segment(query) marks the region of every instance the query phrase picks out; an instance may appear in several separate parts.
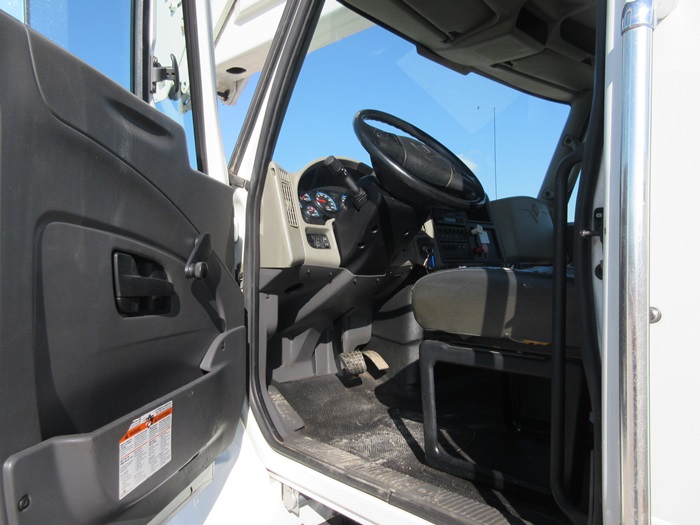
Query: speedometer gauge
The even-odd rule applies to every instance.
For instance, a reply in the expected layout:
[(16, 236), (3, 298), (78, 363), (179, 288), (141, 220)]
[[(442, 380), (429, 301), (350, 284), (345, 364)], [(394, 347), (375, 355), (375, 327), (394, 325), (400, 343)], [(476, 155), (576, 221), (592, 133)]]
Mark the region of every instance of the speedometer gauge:
[(331, 213), (335, 213), (339, 210), (336, 202), (331, 196), (326, 193), (322, 192), (317, 192), (315, 200), (318, 206), (325, 211)]

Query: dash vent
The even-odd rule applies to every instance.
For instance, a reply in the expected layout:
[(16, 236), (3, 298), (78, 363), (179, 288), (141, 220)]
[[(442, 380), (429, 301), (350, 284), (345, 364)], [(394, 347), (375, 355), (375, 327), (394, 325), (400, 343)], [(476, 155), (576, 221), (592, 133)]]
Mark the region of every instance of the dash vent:
[(280, 169), (279, 172), (280, 182), (285, 203), (288, 222), (291, 227), (298, 228), (299, 226), (296, 210), (297, 206), (295, 204), (294, 194), (292, 188), (291, 180), (288, 173)]

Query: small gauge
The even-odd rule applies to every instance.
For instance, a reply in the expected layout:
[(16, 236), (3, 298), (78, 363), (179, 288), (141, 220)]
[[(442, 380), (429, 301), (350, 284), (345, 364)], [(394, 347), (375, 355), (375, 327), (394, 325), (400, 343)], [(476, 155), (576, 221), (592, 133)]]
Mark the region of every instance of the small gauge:
[(342, 194), (341, 199), (341, 205), (344, 206), (345, 206), (347, 197), (347, 194)]
[(338, 207), (335, 201), (331, 196), (326, 193), (322, 192), (316, 192), (316, 201), (317, 205), (321, 207), (325, 211), (331, 213), (335, 213), (338, 211)]
[(303, 212), (306, 219), (313, 221), (319, 220), (321, 216), (318, 209), (312, 205), (306, 205)]
[(302, 192), (304, 193), (300, 193), (299, 198), (300, 202), (303, 203), (311, 203), (313, 199), (312, 198), (309, 192)]

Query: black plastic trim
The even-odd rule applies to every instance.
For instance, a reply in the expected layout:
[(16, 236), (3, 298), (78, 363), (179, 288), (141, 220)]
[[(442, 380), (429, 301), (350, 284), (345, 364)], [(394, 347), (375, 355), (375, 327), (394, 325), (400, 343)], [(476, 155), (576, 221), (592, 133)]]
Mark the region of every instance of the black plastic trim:
[(132, 46), (131, 69), (131, 91), (138, 97), (146, 102), (149, 102), (149, 93), (147, 84), (148, 80), (148, 74), (147, 70), (150, 66), (150, 58), (149, 45), (150, 39), (148, 22), (150, 15), (150, 1), (144, 0), (132, 0), (132, 11), (131, 42)]
[[(594, 434), (592, 488), (589, 523), (597, 525), (603, 523), (602, 466), (602, 382), (601, 362), (593, 285), (594, 276), (593, 272), (591, 240), (574, 234), (573, 258), (576, 271), (575, 286), (580, 325), (582, 359), (591, 403)], [(591, 115), (584, 145), (582, 165), (575, 211), (575, 233), (590, 228), (596, 187), (600, 169), (604, 137), (605, 80), (606, 56), (607, 0), (598, 0), (596, 8), (596, 41), (594, 75), (594, 85)]]
[(584, 525), (587, 521), (587, 517), (570, 498), (565, 482), (565, 404), (566, 386), (565, 363), (566, 341), (566, 287), (567, 245), (566, 241), (567, 221), (567, 185), (569, 174), (574, 167), (581, 162), (583, 151), (581, 147), (568, 154), (559, 164), (555, 176), (554, 223), (553, 294), (552, 352), (551, 363), (551, 434), (550, 457), (550, 485), (555, 501), (570, 519), (577, 525)]
[(201, 98), (203, 93), (199, 55), (199, 42), (197, 36), (197, 15), (192, 2), (182, 2), (187, 57), (188, 61), (193, 123), (195, 142), (197, 169), (204, 174), (208, 173), (208, 161), (206, 157), (205, 138), (204, 111)]
[[(2, 426), (9, 422), (17, 427), (1, 439), (3, 470), (0, 522), (31, 523), (145, 522), (168, 504), (232, 443), (245, 392), (245, 367), (230, 359), (245, 359), (245, 330), (242, 326), (243, 300), (237, 285), (214, 256), (210, 280), (189, 287), (181, 274), (190, 243), (199, 230), (212, 230), (217, 251), (225, 256), (230, 236), (231, 188), (191, 170), (185, 151), (185, 133), (179, 125), (102, 74), (6, 14), (0, 13), (0, 32), (4, 45), (0, 63), (13, 73), (0, 81), (3, 102), (2, 127), (16, 130), (2, 135), (2, 265), (12, 258), (17, 270), (3, 282), (3, 319), (1, 384), (18, 392), (2, 410)], [(184, 421), (198, 421), (173, 440), (171, 460), (146, 484), (119, 501), (116, 445), (134, 418), (173, 397)], [(172, 315), (156, 319), (124, 320), (114, 309), (111, 254), (117, 251), (157, 261), (174, 286)], [(156, 277), (150, 272), (137, 276), (126, 296), (171, 294), (172, 286), (138, 277)], [(216, 340), (227, 322), (235, 330), (235, 341)], [(19, 508), (10, 491), (31, 497), (31, 508)], [(76, 85), (89, 90), (92, 96), (72, 97)], [(67, 476), (75, 481), (55, 490)], [(75, 462), (75, 457), (83, 453), (91, 457)]]

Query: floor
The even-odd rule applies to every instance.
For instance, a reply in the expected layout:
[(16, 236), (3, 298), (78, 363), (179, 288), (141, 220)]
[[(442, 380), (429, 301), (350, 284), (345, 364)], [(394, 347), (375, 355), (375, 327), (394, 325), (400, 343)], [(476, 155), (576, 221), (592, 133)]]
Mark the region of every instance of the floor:
[[(479, 485), (428, 466), (425, 461), (420, 387), (400, 385), (380, 375), (365, 373), (358, 377), (346, 378), (331, 375), (274, 385), (304, 421), (304, 426), (298, 433), (307, 437), (452, 493), (477, 501), (502, 508), (505, 513), (532, 523), (566, 523), (565, 518), (557, 511), (550, 498), (543, 493), (505, 494), (483, 485)], [(504, 378), (490, 372), (472, 371), (467, 374), (441, 376), (436, 369), (439, 438), (444, 449), (458, 456), (476, 461), (480, 465), (503, 470), (510, 475), (526, 479), (531, 483), (546, 487), (548, 472), (548, 444), (544, 438), (520, 432), (506, 421)]]

